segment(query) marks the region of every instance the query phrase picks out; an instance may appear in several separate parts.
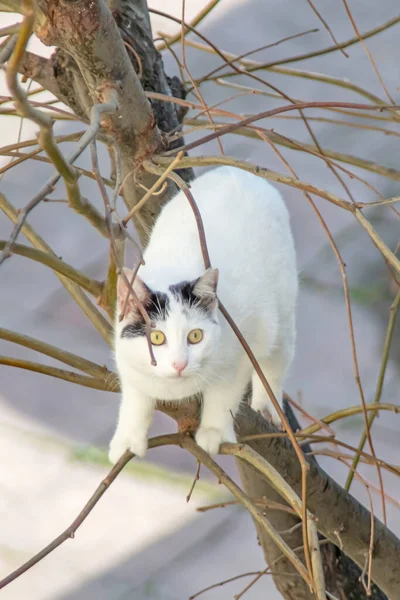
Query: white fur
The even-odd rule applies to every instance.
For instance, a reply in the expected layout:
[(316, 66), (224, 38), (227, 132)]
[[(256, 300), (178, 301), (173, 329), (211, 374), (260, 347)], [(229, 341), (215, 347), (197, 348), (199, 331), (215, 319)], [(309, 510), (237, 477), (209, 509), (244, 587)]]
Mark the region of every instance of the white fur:
[[(201, 391), (203, 395), (201, 424), (195, 440), (207, 452), (215, 454), (223, 440), (234, 440), (232, 416), (237, 411), (247, 385), (252, 380), (252, 405), (255, 410), (268, 410), (274, 422), (280, 424), (277, 413), (241, 345), (215, 305), (212, 309), (213, 320), (196, 310), (187, 311), (168, 291), (169, 286), (185, 280), (194, 280), (203, 275), (205, 271), (194, 214), (184, 194), (180, 191), (162, 210), (155, 224), (144, 256), (146, 265), (139, 270), (139, 277), (153, 290), (169, 294), (171, 312), (166, 322), (154, 324), (166, 334), (167, 344), (152, 347), (158, 366), (151, 366), (146, 340), (143, 336), (132, 339), (120, 339), (120, 333), (129, 320), (129, 316), (116, 324), (115, 354), (122, 387), (122, 400), (118, 424), (110, 449), (110, 460), (114, 463), (127, 448), (142, 457), (147, 447), (147, 434), (157, 399), (180, 400)], [(192, 193), (202, 216), (211, 262), (219, 271), (218, 295), (248, 342), (277, 398), (281, 402), (283, 380), (293, 356), (295, 340), (295, 307), (298, 287), (295, 252), (287, 210), (278, 191), (265, 180), (244, 171), (229, 167), (221, 167), (202, 175), (191, 184)], [(204, 330), (204, 339), (194, 346), (187, 343), (187, 335), (194, 327)], [(172, 365), (173, 361), (188, 360), (188, 365), (179, 378)]]

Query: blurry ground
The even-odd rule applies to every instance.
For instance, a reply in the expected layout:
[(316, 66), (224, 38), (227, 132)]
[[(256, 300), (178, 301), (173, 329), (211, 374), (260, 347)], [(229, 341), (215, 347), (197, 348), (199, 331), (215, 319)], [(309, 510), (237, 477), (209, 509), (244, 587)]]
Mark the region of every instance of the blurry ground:
[[(164, 472), (147, 467), (119, 477), (75, 537), (2, 593), (5, 598), (30, 598), (34, 600), (120, 600), (130, 598), (173, 599), (182, 600), (213, 582), (264, 566), (251, 521), (242, 511), (223, 509), (197, 517), (194, 508), (216, 492), (200, 487), (189, 505), (184, 500), (196, 465), (189, 456), (175, 448), (153, 450), (148, 459), (183, 476), (166, 481)], [(89, 461), (87, 447), (105, 448), (110, 438), (117, 414), (117, 397), (4, 366), (0, 372), (0, 451), (3, 457), (0, 475), (0, 572), (5, 575), (61, 532), (72, 520), (107, 472), (107, 466)], [(308, 411), (318, 417), (360, 401), (354, 377), (340, 273), (324, 232), (303, 195), (282, 186), (292, 216), (302, 280), (298, 312), (298, 342), (296, 359), (286, 389), (296, 399), (299, 392)], [(15, 256), (1, 266), (0, 325), (39, 338), (104, 364), (113, 365), (106, 347), (56, 279), (46, 268)], [(321, 200), (316, 200), (347, 264), (361, 377), (367, 402), (373, 399), (391, 296), (383, 262), (369, 239), (348, 214)], [(305, 1), (224, 0), (202, 26), (202, 31), (222, 49), (238, 54), (315, 26), (321, 30), (254, 56), (260, 60), (273, 60), (328, 46), (332, 42)], [(40, 205), (29, 220), (57, 253), (70, 263), (98, 277), (104, 277), (107, 244), (62, 204)], [(398, 168), (398, 148), (395, 137), (316, 122), (312, 123), (321, 146), (342, 151)], [(361, 46), (350, 47), (348, 60), (338, 52), (293, 66), (347, 78), (385, 97)], [(49, 175), (48, 167), (36, 161), (6, 173), (0, 188), (17, 207), (25, 205)], [(263, 73), (259, 75), (298, 99), (360, 101), (357, 95), (308, 81)], [(399, 32), (399, 25), (367, 42), (394, 100), (399, 103), (398, 66), (392, 52)], [(223, 139), (224, 152), (285, 173), (285, 169), (266, 144), (230, 134)], [(283, 151), (301, 178), (344, 197), (344, 192), (329, 170), (318, 161), (300, 153)], [(396, 4), (392, 1), (353, 0), (350, 4), (361, 33), (395, 16)], [(391, 463), (398, 454), (398, 420), (390, 414), (381, 416), (373, 427), (376, 453)], [(323, 0), (317, 6), (341, 41), (354, 35), (342, 4)], [(399, 237), (399, 228), (389, 209), (380, 209), (373, 224), (393, 249)], [(242, 114), (270, 109), (272, 100), (261, 96), (242, 96), (225, 107)], [(187, 58), (193, 76), (200, 76), (219, 64), (212, 56), (188, 49)], [(299, 121), (276, 119), (267, 125), (307, 143), (309, 138)], [(395, 362), (389, 363), (383, 401), (397, 402), (400, 378)], [(399, 195), (399, 184), (350, 167), (360, 176), (364, 176), (387, 197)], [(362, 428), (362, 418), (354, 418), (337, 427), (340, 437), (356, 445)], [(229, 599), (246, 585), (247, 578), (203, 595), (208, 599)], [(260, 581), (245, 598), (278, 598), (271, 579)], [(15, 118), (1, 118), (1, 143), (15, 143), (18, 129)], [(202, 90), (210, 106), (236, 92), (206, 84)], [(353, 180), (348, 184), (359, 201), (375, 200), (370, 190)], [(320, 462), (342, 483), (347, 471), (327, 457)], [(36, 355), (2, 342), (1, 353), (38, 360)], [(158, 414), (152, 433), (172, 431), (172, 423)], [(385, 475), (386, 493), (399, 498), (399, 483)], [(389, 526), (400, 532), (398, 511), (389, 503)], [(82, 192), (94, 201), (99, 197), (96, 187), (82, 180)], [(5, 240), (10, 232), (10, 222), (0, 214), (0, 237)], [(154, 21), (154, 31), (172, 31), (169, 22)], [(165, 54), (166, 71), (170, 74), (177, 72), (173, 58)], [(187, 19), (198, 10), (199, 2), (187, 1)], [(180, 0), (168, 1), (168, 10), (180, 15)], [(353, 490), (363, 502), (367, 502), (365, 491), (356, 483)], [(31, 138), (34, 128), (24, 122), (23, 135)], [(72, 126), (57, 125), (58, 134), (72, 131)], [(0, 15), (1, 27), (15, 19)], [(207, 148), (209, 154), (219, 153), (215, 142)], [(225, 459), (224, 466), (233, 474), (235, 466)], [(376, 480), (373, 470), (364, 471), (371, 482)], [(375, 512), (379, 514), (379, 498), (374, 494)], [(167, 10), (161, 0), (150, 5)], [(7, 93), (1, 79), (0, 93)], [(53, 196), (63, 198), (62, 188)]]

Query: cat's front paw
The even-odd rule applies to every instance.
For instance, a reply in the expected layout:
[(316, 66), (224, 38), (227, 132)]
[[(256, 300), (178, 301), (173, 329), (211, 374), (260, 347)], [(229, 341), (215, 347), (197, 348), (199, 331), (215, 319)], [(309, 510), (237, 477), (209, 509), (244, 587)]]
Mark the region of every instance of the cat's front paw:
[(220, 445), (223, 441), (224, 437), (223, 431), (215, 428), (200, 427), (196, 434), (195, 438), (198, 445), (199, 446), (210, 455), (214, 455), (218, 453)]
[(126, 450), (129, 450), (137, 456), (142, 458), (145, 454), (148, 446), (147, 438), (146, 436), (130, 435), (129, 437), (125, 437), (115, 434), (110, 444), (108, 457), (109, 456), (110, 463), (115, 464)]

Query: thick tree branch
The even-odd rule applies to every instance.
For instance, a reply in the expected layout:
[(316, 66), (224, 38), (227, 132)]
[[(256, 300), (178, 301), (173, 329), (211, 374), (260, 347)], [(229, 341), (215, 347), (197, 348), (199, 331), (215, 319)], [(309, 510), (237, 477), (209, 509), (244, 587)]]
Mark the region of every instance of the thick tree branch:
[[(318, 519), (317, 526), (319, 531), (357, 564), (361, 572), (364, 567), (369, 547), (371, 527), (371, 516), (368, 510), (364, 507), (324, 472), (315, 461), (311, 461), (307, 481), (307, 507)], [(400, 564), (400, 540), (381, 523), (378, 519), (374, 517), (374, 537), (372, 567), (372, 579), (391, 600), (400, 598), (400, 571), (396, 565)], [(296, 493), (301, 494), (301, 470), (293, 448), (288, 441), (278, 441), (278, 438), (269, 437), (263, 440), (247, 440), (248, 444), (277, 470)], [(236, 417), (237, 432), (240, 438), (256, 432), (271, 433), (274, 428), (247, 406)], [(271, 499), (270, 486), (255, 472), (249, 477), (248, 466), (244, 472), (242, 464), (240, 468), (242, 475), (246, 478), (245, 485), (248, 492), (252, 497), (262, 498), (264, 495)], [(270, 555), (271, 545), (260, 540), (265, 551), (266, 547)], [(268, 561), (272, 560), (269, 554)]]
[[(67, 5), (59, 0), (41, 0), (40, 5), (48, 20), (36, 31), (43, 43), (56, 45), (73, 58), (82, 77), (91, 103), (102, 103), (104, 92), (107, 88), (114, 88), (118, 95), (119, 109), (116, 114), (103, 117), (102, 126), (118, 141), (121, 157), (123, 179), (130, 173), (134, 174), (143, 159), (163, 148), (162, 138), (159, 129), (167, 131), (179, 126), (176, 109), (159, 105), (155, 118), (138, 77), (133, 68), (121, 36), (127, 38), (130, 31), (135, 30), (139, 41), (145, 38), (142, 46), (134, 47), (142, 62), (144, 77), (153, 81), (153, 90), (171, 94), (170, 82), (165, 77), (160, 56), (152, 45), (150, 23), (140, 12), (143, 8), (142, 3), (121, 2), (113, 15), (101, 0), (92, 1), (83, 0)], [(123, 190), (125, 201), (131, 210), (140, 199), (144, 191), (132, 179), (126, 182)], [(146, 207), (144, 221), (151, 221), (173, 188), (170, 184), (166, 194), (153, 197)], [(135, 221), (136, 228), (144, 241), (146, 236), (142, 218)], [(151, 187), (155, 177), (146, 175), (142, 182), (146, 188)], [(81, 97), (83, 92), (81, 87), (74, 91)], [(129, 41), (137, 45), (130, 32)], [(121, 34), (118, 28), (114, 16), (121, 27)], [(134, 98), (135, 110), (131, 110)], [(96, 50), (102, 48), (101, 56)], [(76, 104), (82, 104), (82, 97)]]

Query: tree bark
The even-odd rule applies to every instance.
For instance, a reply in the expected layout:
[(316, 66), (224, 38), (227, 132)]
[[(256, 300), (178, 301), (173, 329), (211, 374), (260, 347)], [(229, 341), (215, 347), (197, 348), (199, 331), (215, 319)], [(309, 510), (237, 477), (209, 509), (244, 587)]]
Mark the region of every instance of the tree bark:
[[(314, 457), (308, 457), (311, 466), (307, 481), (307, 508), (318, 518), (317, 527), (323, 541), (321, 545), (326, 586), (327, 590), (338, 598), (357, 600), (367, 599), (367, 595), (361, 580), (362, 570), (366, 563), (371, 525), (371, 516), (368, 510), (364, 507), (321, 469)], [(391, 599), (399, 597), (400, 575), (398, 567), (400, 556), (399, 540), (375, 517), (375, 530), (372, 568), (374, 581), (389, 591)], [(247, 443), (277, 469), (293, 489), (301, 496), (301, 468), (297, 457), (290, 441), (282, 438), (269, 438), (262, 440), (247, 441)], [(286, 557), (282, 557), (279, 550), (263, 532), (258, 529), (258, 537), (268, 565), (280, 560), (273, 566), (274, 580), (283, 597), (289, 599), (314, 598), (305, 582), (291, 577), (284, 577), (279, 573), (296, 573)], [(238, 459), (237, 463), (245, 490), (253, 498), (266, 498), (282, 503), (282, 499), (277, 493), (255, 469)], [(247, 406), (239, 414), (236, 419), (237, 435), (241, 437), (263, 432), (270, 433), (275, 429)], [(268, 517), (278, 531), (286, 531), (294, 527), (299, 521), (297, 517), (284, 512), (266, 509)], [(303, 545), (301, 529), (297, 529), (283, 538), (293, 549)], [(294, 431), (301, 429), (288, 403), (284, 401), (285, 412)], [(374, 584), (371, 589), (373, 600), (383, 600), (388, 597)], [(352, 555), (358, 564), (347, 556)], [(311, 449), (304, 446), (304, 453)]]
[[(81, 115), (88, 112), (93, 104), (102, 102), (105, 91), (111, 88), (118, 89), (119, 109), (115, 114), (103, 115), (102, 126), (118, 143), (121, 157), (122, 177), (127, 177), (123, 192), (126, 205), (131, 209), (144, 194), (143, 187), (134, 184), (133, 177), (137, 176), (145, 188), (150, 188), (156, 177), (140, 170), (141, 161), (167, 148), (164, 133), (179, 128), (183, 114), (172, 105), (157, 103), (152, 107), (146, 97), (141, 83), (128, 55), (123, 39), (133, 46), (141, 60), (144, 81), (152, 82), (151, 90), (170, 95), (174, 92), (182, 96), (184, 92), (182, 87), (177, 85), (176, 79), (168, 79), (164, 73), (161, 58), (152, 42), (150, 24), (147, 11), (143, 13), (143, 3), (121, 2), (118, 10), (114, 8), (113, 15), (102, 0), (70, 2), (59, 0), (39, 0), (39, 6), (46, 18), (35, 31), (45, 45), (55, 45), (60, 48), (51, 59), (52, 64), (45, 66), (40, 59), (40, 77), (43, 84), (43, 74), (49, 74), (55, 94), (57, 81), (58, 96)], [(141, 210), (141, 218), (133, 221), (143, 244), (147, 238), (148, 227), (154, 220), (164, 202), (175, 192), (175, 185), (169, 182), (165, 193), (151, 197)], [(192, 177), (192, 169), (184, 169), (181, 173), (187, 181)], [(74, 90), (75, 100), (70, 95)], [(116, 20), (121, 25), (120, 32)]]

